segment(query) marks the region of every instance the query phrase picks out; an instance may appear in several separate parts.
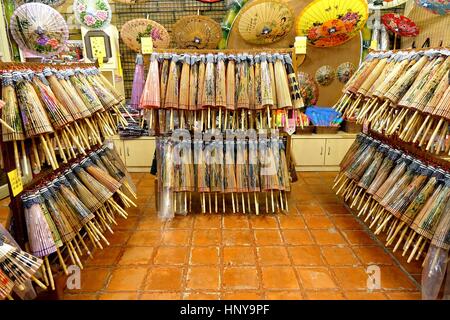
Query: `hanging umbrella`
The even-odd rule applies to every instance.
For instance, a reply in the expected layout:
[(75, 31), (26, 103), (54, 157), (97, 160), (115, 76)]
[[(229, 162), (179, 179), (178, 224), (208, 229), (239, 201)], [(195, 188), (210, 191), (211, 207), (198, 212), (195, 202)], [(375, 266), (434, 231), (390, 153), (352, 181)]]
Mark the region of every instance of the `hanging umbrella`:
[(120, 30), (120, 34), (121, 38), (127, 47), (132, 50), (136, 52), (141, 52), (141, 37), (151, 37), (153, 41), (154, 48), (167, 48), (170, 43), (170, 38), (169, 34), (165, 28), (160, 24), (152, 20), (146, 19), (134, 19), (125, 23)]
[(138, 108), (144, 88), (145, 83), (144, 80), (144, 63), (143, 58), (141, 54), (137, 54), (136, 57), (136, 63), (132, 87), (132, 92), (130, 104), (130, 107), (134, 108)]
[(450, 11), (450, 2), (446, 0), (415, 0), (415, 3), (419, 6), (434, 14), (443, 15), (447, 15)]
[(348, 62), (344, 62), (337, 67), (336, 72), (336, 76), (339, 81), (340, 82), (344, 84), (348, 82), (348, 80), (352, 77), (356, 70), (356, 68), (352, 63)]
[(112, 17), (112, 13), (111, 8), (107, 0), (75, 0), (73, 4), (73, 9), (77, 22), (83, 26), (89, 29), (103, 29), (107, 27), (110, 23)]
[(325, 66), (322, 66), (318, 69), (317, 70), (315, 74), (315, 79), (318, 84), (322, 86), (326, 86), (330, 85), (333, 81), (335, 77), (335, 73), (332, 67), (328, 65), (323, 65)]
[(314, 78), (307, 73), (303, 72), (298, 72), (297, 75), (298, 81), (299, 83), (300, 93), (304, 102), (305, 106), (309, 106), (314, 105), (317, 103), (319, 95), (319, 90), (318, 85), (315, 81)]
[(17, 8), (11, 17), (10, 24), (10, 30), (13, 37), (21, 49), (40, 56), (50, 56), (58, 53), (62, 51), (69, 36), (68, 27), (62, 15), (52, 8), (42, 3), (27, 3)]
[(262, 44), (269, 44), (277, 42), (284, 38), (290, 31), (294, 23), (294, 19), (293, 12), (285, 2), (278, 0), (257, 0), (259, 1), (254, 1), (244, 7), (240, 12), (237, 24), (240, 35), (248, 43), (261, 45)]
[(215, 49), (220, 41), (221, 35), (221, 31), (220, 24), (208, 17), (197, 15), (191, 15), (180, 18), (174, 25), (172, 31), (172, 36), (177, 48), (200, 49)]
[(30, 3), (32, 2), (37, 3), (42, 3), (53, 7), (57, 7), (61, 5), (67, 1), (65, 0), (21, 0), (17, 1), (19, 4)]
[(348, 1), (336, 0), (315, 0), (305, 7), (298, 17), (296, 27), (297, 35), (307, 36), (308, 41), (312, 46), (325, 47), (336, 46), (346, 42), (358, 34), (363, 27), (368, 17), (368, 9), (367, 2), (363, 0)]
[(415, 23), (410, 19), (402, 15), (391, 13), (386, 13), (381, 18), (382, 22), (389, 31), (393, 32), (396, 36), (407, 37), (413, 37), (419, 35), (419, 29)]

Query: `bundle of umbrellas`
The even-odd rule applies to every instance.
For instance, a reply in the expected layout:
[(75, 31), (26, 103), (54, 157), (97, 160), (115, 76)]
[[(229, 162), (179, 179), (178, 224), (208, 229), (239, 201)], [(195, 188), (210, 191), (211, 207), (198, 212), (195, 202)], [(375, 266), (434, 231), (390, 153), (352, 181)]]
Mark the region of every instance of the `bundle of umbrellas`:
[(17, 169), (26, 176), (31, 172), (38, 174), (45, 162), (55, 170), (59, 167), (61, 162), (66, 163), (79, 155), (85, 155), (95, 144), (101, 144), (104, 139), (114, 134), (116, 130), (117, 123), (127, 124), (119, 109), (123, 105), (124, 99), (96, 68), (79, 65), (81, 67), (73, 68), (68, 65), (52, 66), (44, 64), (10, 64), (6, 63), (0, 65), (0, 73), (2, 84), (1, 98), (5, 103), (2, 109), (2, 142), (13, 142), (14, 157)]
[(29, 280), (32, 280), (39, 284), (43, 285), (35, 276), (44, 261), (25, 252), (20, 249), (11, 236), (4, 228), (0, 226), (0, 300), (8, 299), (12, 300), (11, 292), (14, 290), (18, 292), (24, 292), (30, 290)]
[(363, 217), (368, 226), (375, 229), (375, 235), (385, 231), (387, 235), (386, 246), (394, 245), (394, 253), (402, 244), (403, 256), (409, 253), (407, 261), (414, 259), (418, 260), (422, 257), (429, 243), (442, 249), (448, 251), (450, 244), (450, 205), (450, 171), (446, 168), (427, 164), (410, 155), (406, 155), (402, 150), (393, 148), (382, 142), (364, 134), (359, 135), (342, 161), (340, 166), (341, 170), (334, 187), (350, 206), (358, 211), (358, 216)]
[(429, 152), (450, 154), (450, 148), (448, 131), (450, 119), (450, 106), (449, 102), (450, 88), (450, 61), (448, 57), (450, 52), (446, 49), (432, 49), (424, 51), (406, 51), (379, 53), (371, 53), (343, 89), (344, 94), (335, 106), (336, 110), (342, 112), (347, 119), (356, 119), (357, 122), (370, 124), (373, 130), (381, 132), (388, 136), (396, 135), (405, 142), (417, 143), (422, 148)]
[[(269, 54), (263, 53), (255, 55), (248, 54), (226, 55), (222, 53), (201, 55), (153, 53), (150, 58), (149, 69), (144, 87), (141, 94), (141, 81), (136, 81), (133, 85), (132, 104), (139, 99), (139, 107), (144, 109), (150, 129), (154, 129), (158, 122), (160, 132), (172, 131), (176, 128), (200, 130), (214, 129), (225, 130), (230, 129), (275, 128), (273, 112), (283, 109), (286, 119), (296, 119), (303, 105), (296, 76), (290, 54)], [(296, 121), (285, 121), (286, 125)], [(137, 68), (141, 68), (139, 58)], [(142, 72), (136, 71), (138, 76)]]
[[(112, 226), (117, 224), (116, 217), (120, 216), (126, 219), (127, 214), (123, 207), (137, 206), (131, 198), (136, 198), (135, 189), (123, 163), (115, 151), (105, 146), (94, 148), (86, 157), (81, 157), (60, 168), (33, 188), (24, 192), (21, 196), (26, 224), (29, 252), (44, 261), (41, 267), (44, 282), (41, 286), (55, 288), (53, 274), (56, 262), (67, 276), (68, 272), (65, 261), (69, 260), (71, 265), (77, 265), (82, 269), (82, 255), (92, 256), (88, 245), (89, 241), (94, 248), (103, 249), (103, 245), (109, 245), (105, 232), (113, 233)], [(55, 264), (50, 263), (54, 257)]]
[(283, 140), (277, 137), (263, 138), (229, 138), (201, 139), (196, 137), (191, 141), (190, 137), (182, 141), (170, 138), (162, 137), (157, 139), (158, 168), (160, 196), (160, 215), (164, 218), (171, 218), (175, 214), (186, 214), (192, 211), (192, 193), (198, 194), (202, 213), (224, 212), (260, 213), (260, 206), (265, 207), (265, 213), (289, 210), (286, 192), (290, 192), (290, 183), (286, 160), (285, 147)]

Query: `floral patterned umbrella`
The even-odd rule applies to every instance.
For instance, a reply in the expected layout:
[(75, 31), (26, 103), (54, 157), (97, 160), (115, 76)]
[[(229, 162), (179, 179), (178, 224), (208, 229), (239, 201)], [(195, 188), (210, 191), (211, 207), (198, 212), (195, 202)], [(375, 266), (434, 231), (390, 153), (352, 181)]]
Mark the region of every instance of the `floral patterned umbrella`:
[(419, 29), (413, 21), (406, 17), (402, 15), (392, 13), (388, 13), (383, 15), (381, 19), (383, 24), (385, 25), (387, 29), (394, 33), (395, 35), (405, 37), (413, 37), (419, 35)]
[(339, 81), (340, 82), (345, 84), (348, 80), (352, 77), (356, 70), (356, 68), (352, 63), (348, 62), (344, 62), (337, 67), (336, 72), (336, 76)]
[(304, 9), (298, 17), (296, 27), (297, 35), (303, 36), (307, 36), (308, 41), (311, 45), (319, 47), (327, 47), (336, 46), (346, 42), (358, 34), (359, 30), (363, 28), (368, 16), (368, 6), (366, 0), (354, 0), (350, 1), (334, 0), (314, 0)]
[(309, 106), (314, 105), (317, 103), (319, 95), (319, 88), (313, 77), (307, 73), (303, 72), (298, 72), (297, 76), (298, 78), (300, 93), (303, 99), (305, 106)]
[(415, 0), (416, 4), (433, 13), (433, 14), (444, 15), (448, 14), (450, 11), (450, 1), (448, 0)]
[(67, 0), (20, 0), (15, 2), (21, 4), (27, 3), (36, 2), (45, 4), (53, 7), (57, 7), (64, 3)]
[(127, 47), (136, 52), (140, 52), (141, 48), (141, 37), (152, 37), (153, 43), (154, 48), (167, 48), (170, 43), (170, 38), (169, 34), (165, 28), (160, 24), (152, 20), (146, 19), (134, 19), (125, 23), (122, 27), (120, 33), (121, 38)]
[(111, 20), (112, 12), (109, 4), (107, 0), (75, 0), (73, 5), (73, 9), (75, 14), (76, 19), (81, 25), (90, 29), (102, 29), (108, 26)]
[(315, 79), (318, 84), (322, 86), (326, 86), (330, 85), (333, 81), (335, 77), (335, 73), (332, 67), (328, 65), (325, 65), (316, 70)]
[(16, 9), (11, 17), (10, 26), (12, 36), (22, 50), (42, 56), (50, 56), (56, 54), (61, 51), (64, 47), (69, 35), (67, 24), (63, 17), (56, 10), (49, 6), (41, 3), (28, 3), (22, 5)]

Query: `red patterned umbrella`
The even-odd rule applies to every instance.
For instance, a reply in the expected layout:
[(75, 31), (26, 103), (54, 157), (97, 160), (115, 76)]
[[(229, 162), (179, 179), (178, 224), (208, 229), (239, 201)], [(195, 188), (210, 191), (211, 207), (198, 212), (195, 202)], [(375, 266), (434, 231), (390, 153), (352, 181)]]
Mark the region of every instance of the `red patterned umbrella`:
[(383, 24), (385, 25), (388, 30), (392, 31), (395, 35), (405, 37), (413, 37), (419, 35), (419, 29), (415, 23), (410, 19), (402, 15), (392, 13), (388, 13), (383, 15), (381, 19)]

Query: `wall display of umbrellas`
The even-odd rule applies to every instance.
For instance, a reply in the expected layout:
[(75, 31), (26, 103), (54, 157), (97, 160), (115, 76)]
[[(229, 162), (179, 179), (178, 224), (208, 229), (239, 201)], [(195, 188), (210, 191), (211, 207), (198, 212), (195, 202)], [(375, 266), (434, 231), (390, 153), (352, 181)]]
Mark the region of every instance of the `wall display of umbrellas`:
[(345, 43), (358, 34), (363, 27), (368, 17), (368, 6), (365, 0), (346, 1), (338, 0), (315, 0), (307, 5), (298, 17), (296, 24), (297, 35), (306, 36), (310, 45), (321, 47), (327, 47), (336, 46)]
[(2, 142), (13, 142), (14, 158), (17, 170), (27, 176), (40, 173), (46, 163), (55, 170), (63, 163), (67, 163), (79, 155), (84, 155), (95, 145), (102, 142), (104, 138), (114, 135), (118, 123), (128, 124), (120, 110), (123, 106), (124, 99), (101, 74), (98, 69), (90, 65), (61, 65), (5, 63), (0, 65), (0, 72), (2, 83), (1, 99), (6, 103), (2, 110)]
[(40, 3), (26, 3), (17, 8), (11, 17), (10, 24), (10, 30), (13, 37), (20, 48), (28, 52), (41, 56), (49, 56), (54, 55), (62, 51), (69, 36), (68, 27), (62, 15), (50, 6)]
[(134, 19), (127, 22), (121, 27), (120, 36), (125, 45), (130, 49), (136, 52), (141, 52), (141, 37), (151, 37), (153, 42), (153, 48), (167, 48), (170, 43), (170, 36), (167, 30), (160, 24), (152, 20), (146, 19)]
[[(176, 214), (186, 214), (198, 211), (205, 213), (234, 213), (238, 212), (254, 214), (284, 212), (289, 210), (286, 192), (290, 191), (289, 173), (287, 167), (285, 146), (282, 138), (275, 137), (267, 138), (239, 138), (239, 131), (229, 131), (228, 134), (236, 134), (238, 138), (231, 138), (223, 137), (208, 141), (205, 137), (196, 137), (192, 140), (175, 141), (171, 138), (163, 137), (157, 137), (157, 154), (160, 210), (159, 216), (164, 219), (171, 219)], [(195, 208), (199, 203), (200, 209)]]
[(172, 29), (172, 36), (177, 48), (198, 49), (216, 49), (221, 37), (221, 31), (220, 24), (208, 17), (197, 15), (181, 17), (175, 24)]
[[(424, 258), (430, 244), (439, 251), (448, 251), (450, 244), (450, 218), (450, 175), (449, 166), (439, 168), (439, 164), (431, 163), (414, 154), (407, 154), (404, 149), (391, 147), (388, 139), (379, 139), (360, 133), (357, 138), (340, 164), (340, 172), (334, 185), (337, 194), (342, 196), (347, 203), (358, 212), (357, 215), (366, 222), (376, 235), (386, 233), (386, 247), (393, 246), (393, 251), (402, 250), (402, 255), (407, 257), (407, 263)], [(433, 270), (437, 260), (431, 257), (430, 262)], [(433, 252), (433, 256), (437, 256), (439, 252)]]
[(282, 109), (284, 116), (283, 127), (288, 131), (295, 128), (295, 120), (303, 105), (297, 79), (290, 54), (267, 54), (262, 52), (258, 54), (233, 54), (213, 53), (204, 55), (153, 53), (150, 58), (150, 67), (140, 101), (140, 106), (144, 111), (150, 129), (155, 130), (157, 126), (160, 133), (168, 132), (178, 128), (204, 131), (210, 129), (226, 130), (231, 129), (252, 129), (275, 128), (273, 113)]
[(450, 111), (449, 97), (450, 93), (449, 80), (450, 61), (448, 49), (429, 49), (427, 50), (388, 52), (374, 52), (369, 55), (343, 89), (343, 95), (335, 106), (337, 111), (343, 112), (345, 118), (370, 125), (373, 130), (383, 133), (388, 136), (397, 136), (400, 140), (414, 144), (429, 152), (442, 155), (450, 153), (449, 133)]

